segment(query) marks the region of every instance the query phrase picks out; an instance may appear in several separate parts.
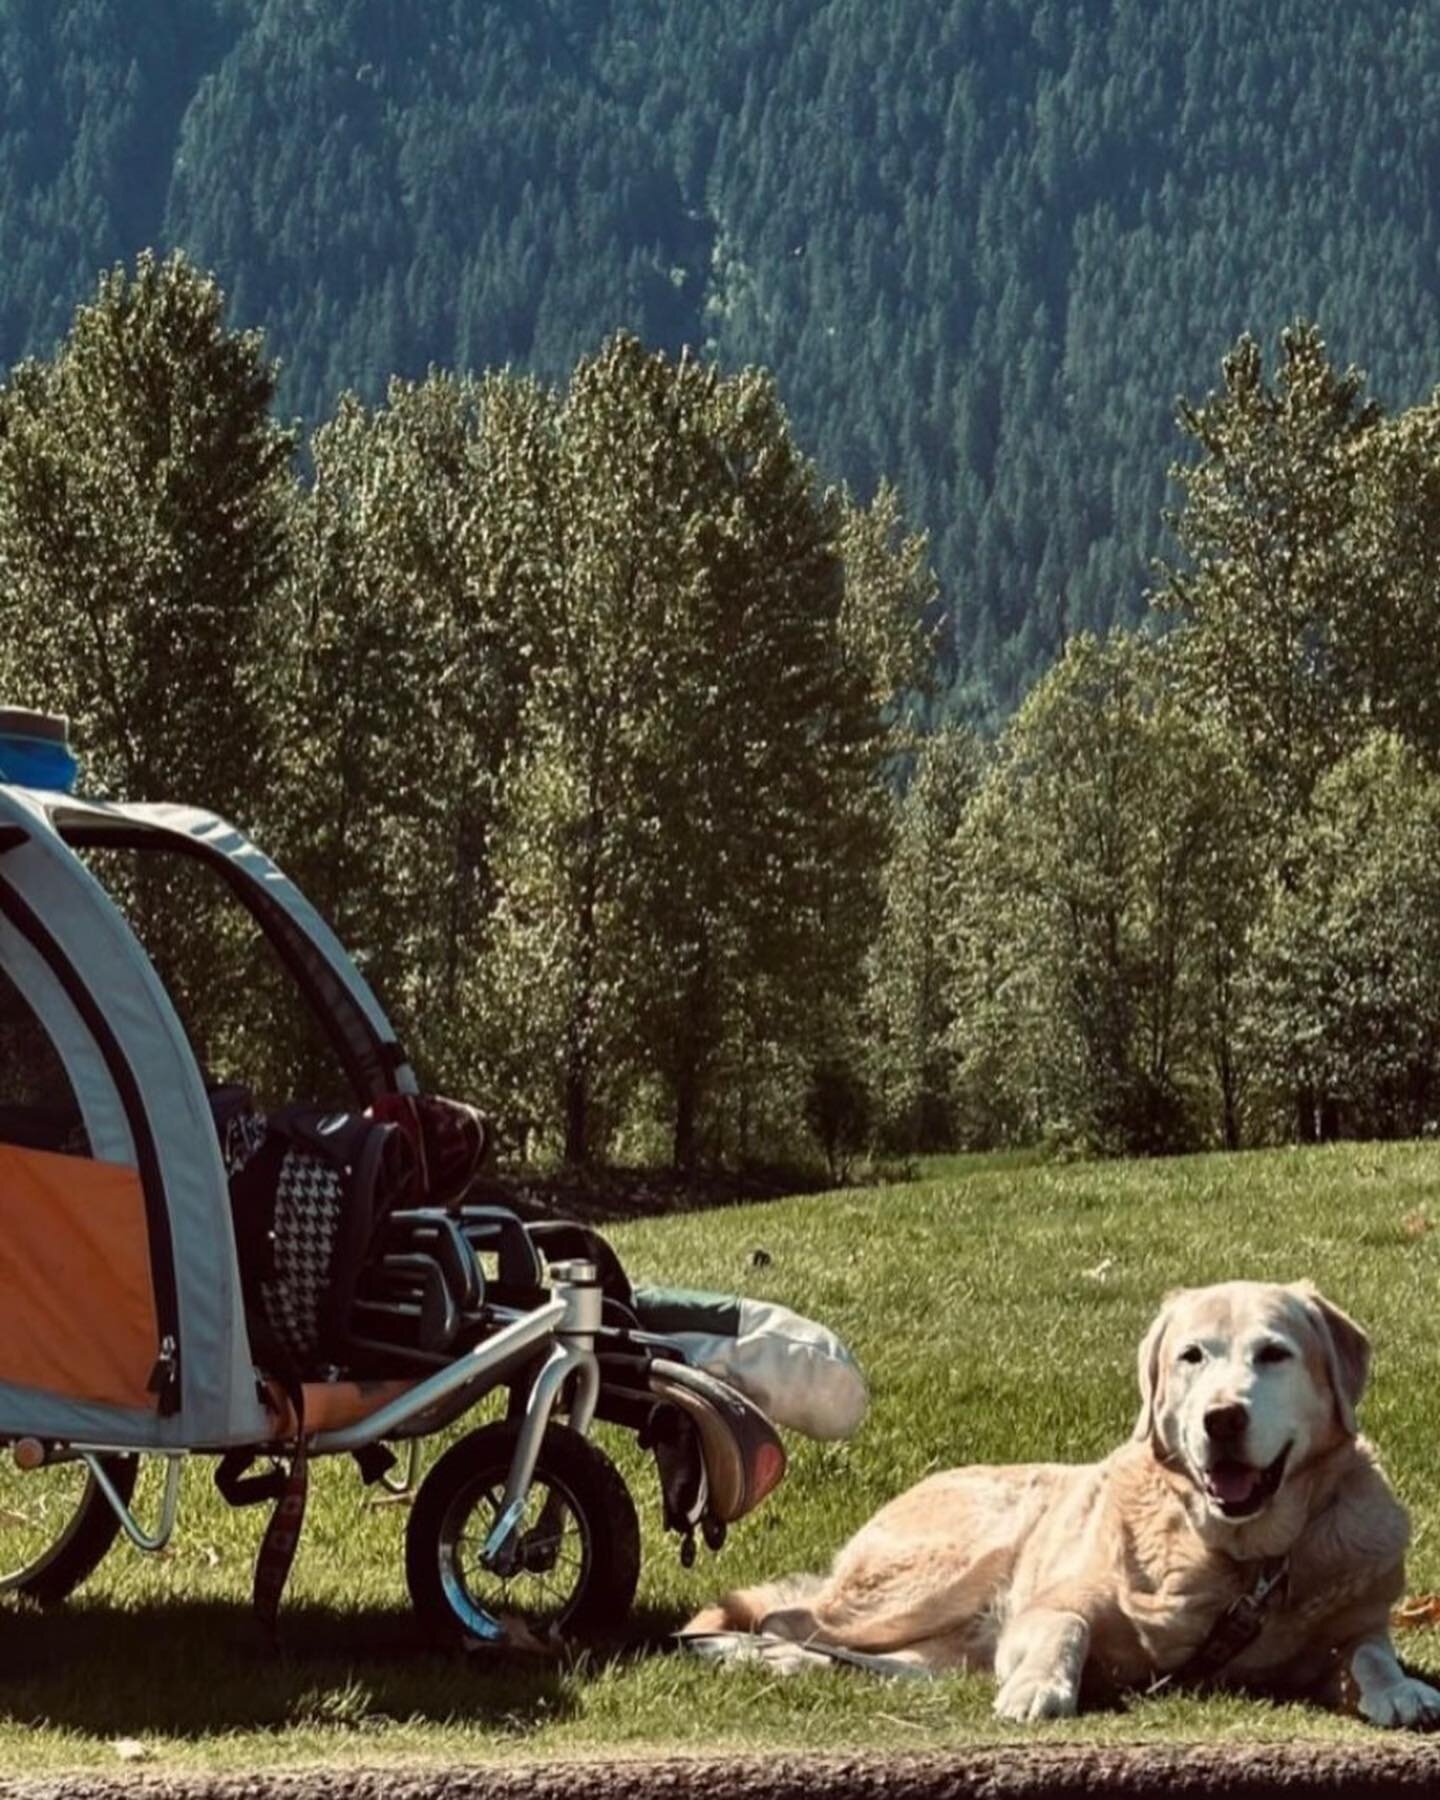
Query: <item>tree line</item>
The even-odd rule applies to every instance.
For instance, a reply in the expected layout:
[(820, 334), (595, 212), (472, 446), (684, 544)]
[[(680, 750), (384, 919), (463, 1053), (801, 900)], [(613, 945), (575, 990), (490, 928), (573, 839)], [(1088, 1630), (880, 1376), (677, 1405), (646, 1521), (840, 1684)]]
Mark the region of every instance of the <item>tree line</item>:
[[(1272, 367), (1248, 335), (1226, 356), (1216, 391), (1180, 409), (1171, 540), (1143, 629), (1076, 636), (1003, 727), (986, 737), (952, 722), (927, 731), (934, 575), (892, 487), (863, 506), (801, 455), (771, 380), (613, 336), (556, 385), (511, 372), (394, 381), (378, 405), (350, 395), (306, 440), (274, 417), (275, 370), (256, 335), (230, 329), (218, 285), (178, 255), (107, 273), (51, 359), (20, 364), (0, 390), (0, 692), (72, 714), (92, 791), (200, 801), (254, 830), (352, 946), (431, 1085), (487, 1105), (518, 1154), (680, 1166), (782, 1158), (816, 1142), (838, 1172), (854, 1154), (1024, 1143), (1119, 1154), (1434, 1130), (1440, 1108), (1440, 401), (1389, 414), (1307, 323), (1286, 330)], [(324, 1050), (283, 1011), (276, 975), (191, 878), (119, 860), (107, 872), (167, 975), (206, 1068), (275, 1097), (327, 1093)]]
[(1159, 566), (1149, 630), (1075, 638), (991, 744), (951, 730), (929, 742), (903, 802), (873, 971), (876, 1077), (891, 1124), (911, 1144), (1037, 1142), (1119, 1153), (1435, 1131), (1440, 1112), (1440, 400), (1391, 415), (1366, 396), (1362, 376), (1333, 362), (1317, 329), (1303, 323), (1284, 332), (1274, 368), (1248, 336), (1226, 356), (1220, 388), (1179, 413), (1188, 456), (1172, 468), (1174, 562)]
[[(304, 445), (272, 415), (275, 373), (256, 335), (228, 329), (218, 285), (176, 255), (107, 273), (51, 359), (20, 364), (0, 391), (0, 688), (23, 702), (70, 713), (91, 792), (203, 803), (253, 830), (353, 947), (431, 1086), (481, 1100), (521, 1152), (676, 1163), (759, 1157), (790, 1147), (810, 1069), (857, 1004), (891, 823), (890, 774), (906, 743), (906, 699), (922, 680), (933, 577), (890, 489), (865, 507), (821, 479), (796, 446), (771, 381), (613, 337), (556, 386), (511, 373), (394, 382), (379, 405), (348, 397)], [(286, 1025), (273, 976), (213, 898), (143, 860), (107, 871), (164, 971), (211, 1079), (244, 1079), (269, 1098), (321, 1091), (330, 1075), (304, 1031)]]

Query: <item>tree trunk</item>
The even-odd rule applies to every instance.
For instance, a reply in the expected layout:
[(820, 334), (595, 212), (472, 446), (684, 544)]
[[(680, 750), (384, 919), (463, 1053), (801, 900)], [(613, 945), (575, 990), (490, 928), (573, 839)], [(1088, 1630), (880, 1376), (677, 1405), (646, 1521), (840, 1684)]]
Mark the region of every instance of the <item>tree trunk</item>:
[(564, 1158), (567, 1164), (582, 1165), (588, 1161), (589, 1097), (589, 1072), (581, 1046), (572, 1040), (567, 1063), (565, 1082), (565, 1139)]
[(698, 1123), (703, 1083), (703, 1073), (715, 1050), (711, 1034), (710, 960), (707, 940), (702, 935), (688, 987), (688, 999), (676, 1061), (675, 1082), (675, 1113), (673, 1147), (674, 1167), (688, 1177), (693, 1175), (698, 1161)]
[(673, 1144), (673, 1159), (675, 1168), (689, 1178), (695, 1171), (698, 1149), (697, 1141), (698, 1087), (695, 1068), (691, 1065), (682, 1070), (677, 1084)]
[(1222, 1088), (1222, 1135), (1224, 1148), (1228, 1151), (1238, 1151), (1242, 1146), (1238, 1104), (1233, 1084), (1227, 1079)]
[(1222, 1034), (1215, 1048), (1215, 1064), (1221, 1100), (1222, 1144), (1227, 1151), (1238, 1151), (1241, 1147), (1241, 1135), (1238, 1082), (1228, 1035)]
[(588, 1162), (589, 1151), (591, 1064), (587, 1039), (591, 1035), (598, 931), (599, 856), (606, 821), (598, 799), (599, 785), (598, 762), (591, 770), (589, 811), (585, 824), (584, 859), (581, 874), (576, 940), (576, 982), (567, 1034), (567, 1057), (565, 1081), (565, 1162), (578, 1165)]

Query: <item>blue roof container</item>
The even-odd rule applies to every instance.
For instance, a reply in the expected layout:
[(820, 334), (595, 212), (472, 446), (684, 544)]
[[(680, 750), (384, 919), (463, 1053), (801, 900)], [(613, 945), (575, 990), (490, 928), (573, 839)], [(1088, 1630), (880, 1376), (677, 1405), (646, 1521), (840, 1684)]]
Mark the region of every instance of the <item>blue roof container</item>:
[(0, 780), (24, 787), (73, 793), (77, 774), (77, 764), (69, 746), (68, 720), (62, 716), (22, 709), (0, 707)]

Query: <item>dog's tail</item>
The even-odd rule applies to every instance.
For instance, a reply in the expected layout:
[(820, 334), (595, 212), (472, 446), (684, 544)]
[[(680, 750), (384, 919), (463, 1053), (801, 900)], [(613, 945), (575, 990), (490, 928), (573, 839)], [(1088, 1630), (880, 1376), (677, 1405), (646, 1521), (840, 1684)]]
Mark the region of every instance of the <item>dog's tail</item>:
[(816, 1635), (819, 1626), (809, 1604), (826, 1585), (823, 1576), (801, 1575), (725, 1594), (715, 1605), (703, 1609), (682, 1628), (685, 1634), (720, 1631), (764, 1632), (802, 1642)]

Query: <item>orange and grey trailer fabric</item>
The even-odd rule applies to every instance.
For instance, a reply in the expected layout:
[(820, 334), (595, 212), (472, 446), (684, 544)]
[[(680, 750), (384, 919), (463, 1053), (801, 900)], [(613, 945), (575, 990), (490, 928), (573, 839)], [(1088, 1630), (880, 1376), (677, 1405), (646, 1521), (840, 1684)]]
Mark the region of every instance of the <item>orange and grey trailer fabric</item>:
[(0, 1372), (7, 1384), (49, 1395), (148, 1412), (156, 1410), (160, 1396), (151, 1392), (161, 1338), (155, 1300), (144, 1192), (138, 1170), (126, 1165), (0, 1143), (0, 1352)]
[(32, 1145), (0, 1145), (0, 1439), (24, 1435), (118, 1447), (219, 1447), (265, 1437), (267, 1415), (247, 1340), (225, 1174), (202, 1076), (168, 994), (124, 917), (75, 850), (95, 844), (177, 849), (207, 859), (237, 892), (315, 1001), (362, 1096), (415, 1088), (382, 1010), (322, 921), (272, 863), (231, 826), (196, 808), (110, 805), (0, 784), (0, 965), (62, 1064), (83, 1124), (88, 1155), (58, 1155)]

